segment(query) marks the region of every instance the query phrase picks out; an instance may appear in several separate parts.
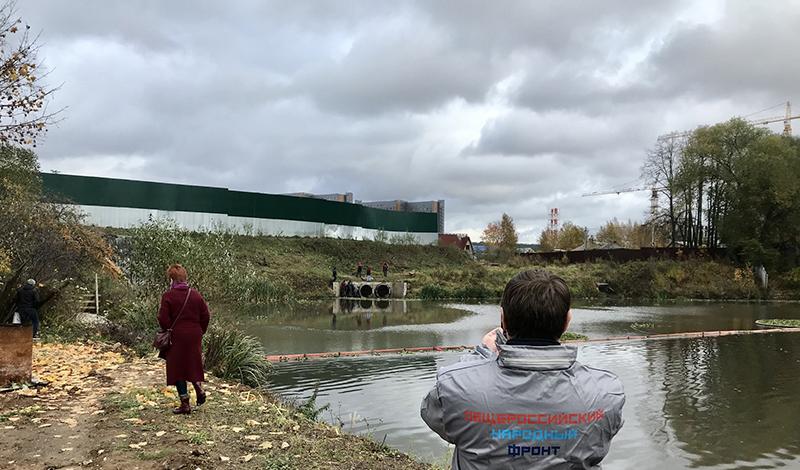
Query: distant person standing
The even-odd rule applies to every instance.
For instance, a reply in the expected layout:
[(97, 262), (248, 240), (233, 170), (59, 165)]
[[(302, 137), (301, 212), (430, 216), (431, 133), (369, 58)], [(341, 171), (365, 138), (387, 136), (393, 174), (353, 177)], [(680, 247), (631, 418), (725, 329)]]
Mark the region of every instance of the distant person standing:
[(366, 273), (367, 276), (372, 276), (372, 270), (370, 266), (367, 266)]
[(388, 277), (388, 273), (389, 267), (388, 262), (384, 261), (382, 266), (382, 270), (384, 278)]
[(35, 279), (28, 279), (26, 283), (17, 290), (15, 299), (16, 309), (20, 314), (24, 323), (31, 322), (33, 329), (33, 338), (38, 340), (40, 323), (38, 313), (38, 309), (41, 302)]
[(337, 280), (338, 275), (336, 266), (333, 266), (332, 269), (332, 281), (334, 282), (338, 281)]
[(356, 276), (359, 277), (362, 275), (363, 269), (363, 264), (360, 260), (357, 264)]

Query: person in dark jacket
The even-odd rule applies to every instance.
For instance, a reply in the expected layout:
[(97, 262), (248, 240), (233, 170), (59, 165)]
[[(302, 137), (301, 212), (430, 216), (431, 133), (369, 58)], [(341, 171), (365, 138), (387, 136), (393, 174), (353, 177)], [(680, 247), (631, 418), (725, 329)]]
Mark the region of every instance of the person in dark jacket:
[(382, 265), (382, 270), (384, 278), (388, 277), (388, 273), (389, 267), (388, 262), (384, 261)]
[(40, 325), (38, 313), (38, 309), (41, 303), (39, 293), (36, 287), (36, 281), (33, 279), (28, 279), (26, 283), (21, 287), (17, 291), (15, 300), (16, 308), (22, 318), (22, 321), (26, 323), (30, 321), (33, 326), (33, 338), (39, 338), (39, 329)]
[(172, 329), (172, 344), (165, 354), (167, 384), (176, 386), (180, 399), (180, 406), (172, 411), (177, 414), (187, 414), (191, 413), (187, 382), (191, 382), (195, 390), (197, 407), (206, 402), (206, 396), (201, 384), (204, 380), (204, 370), (202, 358), (202, 336), (207, 332), (210, 316), (207, 304), (201, 294), (187, 285), (187, 271), (179, 263), (168, 268), (167, 275), (171, 282), (171, 289), (162, 295), (158, 319), (160, 326), (163, 330)]

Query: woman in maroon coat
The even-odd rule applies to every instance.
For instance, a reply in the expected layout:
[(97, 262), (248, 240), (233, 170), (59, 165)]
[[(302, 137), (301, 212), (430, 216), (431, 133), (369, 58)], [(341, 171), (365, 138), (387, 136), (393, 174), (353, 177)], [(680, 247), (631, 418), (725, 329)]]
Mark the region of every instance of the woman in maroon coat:
[(187, 272), (181, 265), (175, 264), (168, 269), (167, 275), (171, 281), (171, 289), (162, 295), (158, 319), (161, 329), (166, 330), (172, 328), (172, 344), (165, 354), (166, 364), (167, 385), (175, 385), (179, 394), (181, 405), (172, 411), (177, 414), (189, 414), (191, 410), (188, 392), (187, 382), (192, 382), (196, 393), (197, 406), (202, 405), (207, 398), (200, 383), (204, 381), (204, 371), (202, 357), (202, 337), (208, 328), (209, 320), (208, 306), (199, 292), (189, 287), (187, 283)]

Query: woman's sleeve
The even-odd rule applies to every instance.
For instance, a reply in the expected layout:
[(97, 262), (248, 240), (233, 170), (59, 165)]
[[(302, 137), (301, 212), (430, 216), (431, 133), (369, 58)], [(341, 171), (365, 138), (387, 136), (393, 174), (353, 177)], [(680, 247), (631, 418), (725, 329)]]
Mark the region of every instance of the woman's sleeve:
[(202, 303), (200, 314), (200, 322), (203, 334), (205, 334), (208, 328), (210, 317), (210, 315), (207, 303), (201, 295), (201, 299)]
[(162, 330), (166, 330), (170, 328), (172, 323), (172, 319), (170, 317), (170, 310), (168, 302), (166, 300), (166, 296), (162, 296), (161, 301), (160, 307), (158, 315), (158, 321), (160, 326)]

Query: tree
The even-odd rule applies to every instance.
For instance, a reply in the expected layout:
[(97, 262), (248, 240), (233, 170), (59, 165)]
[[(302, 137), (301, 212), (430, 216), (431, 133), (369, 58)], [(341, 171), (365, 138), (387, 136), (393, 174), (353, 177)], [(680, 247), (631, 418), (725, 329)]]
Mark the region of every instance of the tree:
[(541, 251), (546, 252), (550, 252), (556, 250), (558, 246), (558, 238), (559, 234), (558, 230), (547, 228), (541, 232), (538, 242), (540, 246)]
[(518, 241), (518, 237), (513, 220), (508, 214), (503, 213), (500, 220), (489, 223), (483, 233), (482, 241), (491, 247), (497, 249), (512, 251), (516, 250), (516, 246)]
[(654, 214), (654, 219), (649, 223), (658, 223), (659, 219), (666, 219), (670, 234), (669, 246), (674, 246), (678, 236), (677, 232), (678, 220), (678, 210), (676, 198), (678, 190), (677, 183), (680, 158), (682, 153), (683, 143), (675, 139), (659, 139), (654, 149), (649, 152), (642, 170), (642, 177), (656, 190), (658, 194), (666, 199), (666, 208), (659, 214)]
[(580, 227), (568, 221), (564, 223), (559, 231), (558, 243), (557, 248), (565, 250), (571, 250), (584, 244), (588, 237), (588, 229), (585, 227)]
[(82, 216), (70, 206), (52, 203), (45, 198), (41, 191), (36, 155), (27, 150), (0, 145), (0, 230), (0, 313), (4, 316), (9, 310), (15, 289), (25, 278), (33, 278), (48, 285), (49, 294), (55, 295), (75, 280), (80, 281), (90, 268), (99, 268), (110, 265), (111, 249), (99, 233), (82, 224)]
[(609, 244), (618, 244), (623, 247), (627, 240), (626, 227), (619, 223), (616, 218), (607, 222), (600, 228), (595, 236), (596, 242), (602, 245)]
[(8, 1), (0, 7), (0, 144), (11, 145), (29, 145), (35, 147), (37, 139), (56, 118), (60, 111), (50, 112), (47, 105), (56, 88), (48, 88), (43, 81), (46, 76), (42, 64), (38, 62), (38, 36), (30, 35), (30, 26), (23, 23), (16, 13), (14, 1)]
[(657, 225), (654, 234), (652, 225), (639, 223), (630, 221), (624, 222), (619, 222), (616, 218), (607, 222), (597, 232), (595, 239), (600, 245), (611, 244), (615, 244), (625, 248), (637, 249), (651, 246), (653, 241), (655, 241), (656, 246), (662, 246), (664, 235)]
[(800, 260), (800, 187), (796, 184), (800, 176), (800, 141), (776, 135), (763, 135), (759, 138), (749, 143), (747, 151), (733, 161), (731, 167), (732, 180), (725, 204), (726, 209), (722, 215), (720, 230), (721, 239), (741, 261), (755, 265), (762, 264), (768, 268), (788, 269), (797, 265)]
[(539, 238), (539, 242), (542, 251), (553, 251), (557, 249), (562, 250), (571, 250), (582, 245), (587, 241), (588, 235), (588, 229), (585, 227), (580, 227), (568, 221), (564, 223), (560, 229), (554, 230), (549, 228), (542, 231)]

